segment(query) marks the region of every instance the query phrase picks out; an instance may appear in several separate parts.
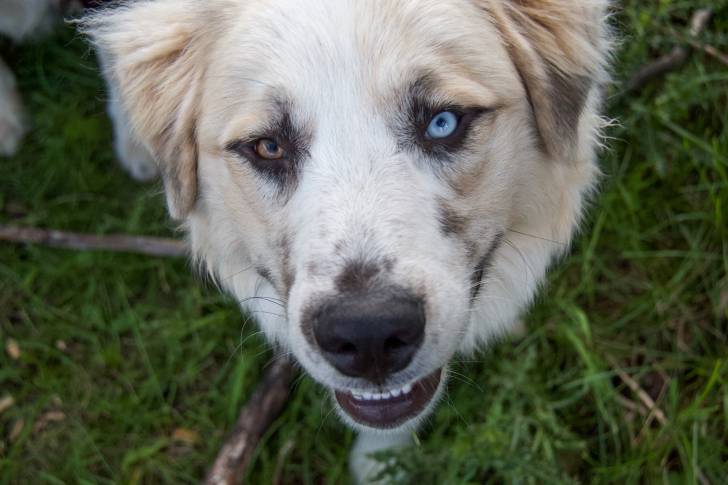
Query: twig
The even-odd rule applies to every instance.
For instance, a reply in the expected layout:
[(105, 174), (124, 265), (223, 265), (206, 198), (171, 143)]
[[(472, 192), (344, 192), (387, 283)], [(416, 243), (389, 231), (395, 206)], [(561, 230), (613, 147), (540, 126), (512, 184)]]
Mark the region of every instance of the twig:
[(272, 480), (271, 481), (272, 485), (281, 485), (282, 481), (281, 479), (283, 472), (283, 468), (286, 460), (288, 456), (295, 446), (295, 441), (292, 439), (288, 439), (279, 451), (277, 461)]
[[(656, 78), (678, 69), (686, 63), (691, 54), (691, 50), (688, 45), (680, 45), (675, 47), (667, 54), (656, 59), (639, 69), (625, 84), (624, 88), (626, 92), (639, 91), (649, 82)], [(691, 18), (690, 25), (690, 37), (694, 39), (704, 30), (713, 14), (712, 10), (708, 8), (704, 8), (696, 11)]]
[(70, 249), (83, 250), (100, 250), (136, 253), (153, 256), (170, 257), (180, 257), (186, 255), (187, 247), (183, 241), (172, 239), (125, 235), (118, 234), (110, 235), (94, 235), (43, 229), (28, 227), (4, 226), (0, 225), (0, 241), (4, 241), (16, 243), (25, 243), (40, 244)]
[(247, 467), (259, 441), (272, 423), (280, 413), (288, 398), (294, 371), (290, 359), (274, 359), (248, 402), (241, 412), (234, 428), (219, 453), (204, 483), (206, 485), (230, 485), (242, 483)]
[(650, 413), (652, 415), (664, 426), (667, 422), (667, 418), (663, 411), (659, 408), (655, 402), (645, 390), (631, 377), (621, 369), (619, 363), (615, 361), (612, 357), (607, 357), (607, 360), (614, 369), (618, 376), (635, 394)]
[[(654, 410), (659, 410), (659, 407), (655, 407), (654, 409), (650, 411), (639, 433), (633, 440), (633, 446), (638, 445), (642, 440), (648, 429), (651, 425), (655, 417), (656, 419), (656, 411)], [(661, 402), (668, 388), (669, 382), (669, 378), (667, 375), (663, 375), (663, 384), (657, 397), (657, 402)]]
[(728, 55), (720, 51), (715, 47), (709, 44), (705, 44), (692, 40), (688, 42), (693, 48), (701, 50), (712, 57), (724, 64), (728, 67)]
[(621, 395), (617, 395), (616, 398), (618, 402), (630, 412), (644, 415), (648, 414), (646, 410), (644, 410), (642, 406), (627, 398)]

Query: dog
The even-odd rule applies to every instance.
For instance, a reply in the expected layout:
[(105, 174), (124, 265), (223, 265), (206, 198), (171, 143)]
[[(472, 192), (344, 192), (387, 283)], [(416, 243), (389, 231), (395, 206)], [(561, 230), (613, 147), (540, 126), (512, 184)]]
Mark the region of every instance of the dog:
[(533, 299), (551, 263), (566, 251), (600, 173), (596, 161), (604, 120), (600, 113), (610, 50), (608, 0), (136, 0), (85, 18), (80, 26), (97, 48), (111, 87), (111, 112), (123, 140), (136, 140), (143, 154), (128, 164), (150, 163), (147, 173), (161, 172), (169, 213), (186, 230), (193, 256), (223, 288), (258, 318), (260, 327), (273, 345), (294, 355), (298, 363), (331, 394), (342, 420), (360, 431), (350, 461), (357, 482), (370, 482), (380, 470), (370, 453), (407, 445), (412, 431), (433, 411), (446, 383), (448, 363), (457, 355), (470, 354), (510, 331)]

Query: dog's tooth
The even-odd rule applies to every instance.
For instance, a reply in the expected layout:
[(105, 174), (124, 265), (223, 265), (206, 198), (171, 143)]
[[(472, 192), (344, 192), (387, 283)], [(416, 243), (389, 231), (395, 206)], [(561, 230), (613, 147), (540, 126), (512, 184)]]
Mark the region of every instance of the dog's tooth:
[(351, 394), (354, 398), (356, 400), (361, 400), (363, 399), (363, 395), (355, 392), (351, 392)]
[(401, 389), (398, 389), (390, 391), (391, 396), (393, 397), (397, 397), (401, 395), (402, 391)]
[(374, 393), (376, 394), (373, 394), (373, 400), (381, 400), (383, 399), (383, 395), (378, 393)]
[(372, 400), (373, 398), (373, 394), (368, 392), (365, 392), (361, 395), (363, 400)]
[(402, 393), (405, 394), (409, 394), (412, 390), (412, 385), (410, 384), (406, 384), (402, 389)]

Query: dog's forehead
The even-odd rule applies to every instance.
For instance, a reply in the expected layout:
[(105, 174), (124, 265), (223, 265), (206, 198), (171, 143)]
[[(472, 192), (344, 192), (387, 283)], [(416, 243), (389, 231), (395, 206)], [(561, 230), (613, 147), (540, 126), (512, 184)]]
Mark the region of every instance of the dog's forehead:
[(225, 60), (216, 64), (226, 71), (225, 77), (234, 82), (237, 75), (238, 87), (228, 82), (227, 89), (252, 90), (262, 92), (265, 87), (274, 87), (299, 100), (317, 100), (321, 98), (334, 102), (336, 97), (381, 98), (406, 85), (421, 72), (444, 72), (461, 71), (464, 77), (498, 80), (511, 71), (506, 53), (495, 27), (472, 0), (384, 0), (363, 2), (358, 0), (327, 0), (316, 2), (305, 0), (265, 0), (247, 4), (236, 14), (240, 17), (232, 22), (234, 26), (221, 46), (222, 52), (215, 57)]

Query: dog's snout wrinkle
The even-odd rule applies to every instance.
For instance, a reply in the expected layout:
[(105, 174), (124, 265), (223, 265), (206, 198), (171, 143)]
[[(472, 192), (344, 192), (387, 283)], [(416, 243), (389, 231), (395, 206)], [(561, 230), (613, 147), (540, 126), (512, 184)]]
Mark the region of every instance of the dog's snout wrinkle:
[(346, 376), (363, 378), (376, 384), (382, 384), (391, 375), (407, 367), (423, 342), (426, 321), (423, 301), (402, 290), (382, 290), (375, 292), (349, 295), (330, 299), (323, 303), (312, 316), (313, 335), (325, 358), (332, 366)]

